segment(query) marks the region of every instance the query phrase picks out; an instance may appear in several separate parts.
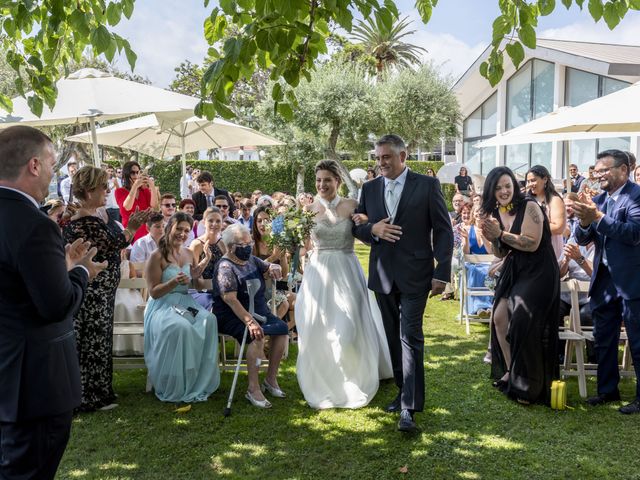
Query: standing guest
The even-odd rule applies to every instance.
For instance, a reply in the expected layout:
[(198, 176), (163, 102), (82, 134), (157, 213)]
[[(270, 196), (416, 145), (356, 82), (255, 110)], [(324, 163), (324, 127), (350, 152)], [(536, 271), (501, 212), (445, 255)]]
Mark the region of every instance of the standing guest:
[(426, 176), (435, 177), (436, 177), (436, 173), (435, 172), (432, 168), (428, 168), (426, 171)]
[(149, 233), (136, 241), (131, 248), (130, 259), (132, 262), (139, 263), (145, 262), (158, 247), (161, 238), (164, 232), (164, 219), (161, 213), (157, 212), (151, 212), (146, 221), (147, 229)]
[[(260, 408), (271, 408), (271, 404), (262, 393), (266, 391), (272, 396), (282, 398), (287, 396), (280, 388), (277, 379), (278, 370), (288, 338), (287, 325), (271, 313), (266, 303), (264, 275), (268, 273), (275, 281), (283, 276), (280, 266), (264, 261), (251, 255), (252, 243), (250, 233), (243, 225), (235, 224), (230, 226), (223, 232), (222, 237), (227, 253), (218, 264), (214, 279), (214, 288), (215, 292), (213, 311), (217, 318), (219, 332), (234, 337), (238, 342), (242, 342), (244, 331), (248, 328), (247, 345), (248, 388), (245, 397), (253, 405)], [(268, 370), (264, 382), (260, 386), (259, 379), (259, 370), (257, 361), (262, 352), (262, 341), (265, 335), (272, 336)], [(251, 299), (248, 297), (247, 280), (259, 279), (260, 287), (254, 298), (255, 313), (266, 317), (266, 322), (261, 325), (248, 312)]]
[(160, 211), (163, 216), (164, 225), (166, 225), (171, 217), (176, 211), (177, 203), (176, 199), (174, 195), (170, 193), (166, 193), (161, 196), (160, 201)]
[[(586, 179), (578, 172), (578, 168), (576, 164), (570, 164), (569, 167), (570, 178), (571, 182), (571, 186), (570, 191), (574, 193), (578, 193), (580, 189), (582, 182)], [(564, 188), (563, 193), (567, 193), (566, 180), (567, 179), (563, 180)]]
[(454, 178), (454, 182), (457, 194), (458, 193), (469, 197), (473, 189), (473, 180), (468, 174), (466, 167), (461, 167), (459, 171), (459, 175)]
[(193, 193), (192, 198), (195, 203), (195, 211), (193, 218), (200, 221), (204, 212), (207, 208), (214, 206), (214, 199), (219, 195), (223, 195), (227, 197), (230, 208), (229, 214), (232, 214), (234, 210), (233, 201), (226, 190), (218, 188), (214, 186), (214, 179), (210, 172), (204, 171), (196, 178), (199, 190), (200, 191)]
[(98, 249), (96, 259), (108, 262), (108, 268), (90, 283), (81, 307), (74, 317), (74, 326), (82, 384), (82, 401), (79, 411), (107, 410), (116, 407), (112, 382), (113, 320), (116, 289), (120, 280), (120, 250), (128, 246), (134, 236), (135, 232), (146, 219), (148, 212), (135, 212), (129, 218), (128, 225), (124, 232), (114, 222), (106, 223), (97, 210), (105, 206), (108, 189), (108, 176), (104, 170), (90, 166), (84, 166), (74, 175), (73, 196), (78, 199), (79, 207), (63, 230), (64, 239), (69, 243), (81, 238), (87, 240)]
[(216, 317), (198, 305), (188, 293), (188, 285), (199, 278), (209, 260), (208, 256), (198, 263), (191, 252), (183, 245), (192, 226), (192, 218), (179, 211), (170, 220), (166, 227), (158, 249), (147, 261), (145, 271), (150, 298), (145, 310), (144, 321), (144, 353), (150, 379), (157, 398), (166, 402), (204, 402), (218, 387), (220, 381), (217, 347), (218, 343)]
[(193, 167), (189, 165), (186, 166), (186, 171), (185, 175), (181, 178), (180, 185), (180, 194), (181, 200), (190, 199), (193, 193), (192, 188), (192, 177)]
[(121, 222), (122, 219), (120, 213), (119, 207), (115, 197), (115, 191), (120, 187), (120, 183), (115, 175), (114, 167), (107, 165), (105, 169), (108, 175), (109, 192), (107, 197), (106, 210), (108, 217), (114, 221)]
[(385, 135), (376, 142), (375, 155), (383, 177), (363, 184), (362, 195), (355, 213), (367, 215), (368, 222), (353, 227), (354, 236), (364, 242), (371, 243), (368, 286), (375, 294), (383, 319), (398, 394), (386, 410), (390, 412), (400, 412), (399, 430), (405, 432), (417, 431), (413, 413), (423, 411), (425, 394), (423, 316), (429, 290), (432, 296), (443, 292), (446, 282), (450, 279), (453, 237), (451, 224), (438, 180), (412, 172), (406, 166), (407, 150), (404, 142), (398, 135)]
[(250, 199), (254, 206), (256, 206), (258, 200), (263, 194), (264, 193), (260, 190), (254, 190), (251, 195)]
[(71, 204), (74, 200), (72, 190), (72, 186), (73, 178), (78, 169), (78, 165), (75, 159), (68, 160), (67, 166), (68, 176), (61, 181), (60, 186), (60, 191), (63, 201), (67, 204)]
[(233, 218), (237, 218), (240, 212), (241, 204), (243, 197), (242, 193), (240, 192), (234, 192), (232, 195), (234, 208), (233, 217)]
[(479, 225), (485, 238), (492, 243), (493, 255), (504, 259), (500, 277), (495, 287), (491, 335), (492, 375), (495, 380), (494, 385), (510, 397), (523, 404), (536, 403), (549, 403), (551, 382), (558, 375), (558, 359), (557, 352), (558, 334), (557, 321), (559, 304), (560, 282), (558, 265), (551, 243), (551, 234), (548, 221), (540, 205), (531, 198), (523, 196), (517, 187), (517, 181), (512, 171), (506, 167), (495, 167), (487, 176), (483, 193), (483, 217)]
[(367, 167), (367, 172), (365, 181), (369, 181), (375, 179), (378, 175), (376, 171), (375, 167), (369, 167), (368, 169)]
[(549, 224), (551, 232), (551, 241), (557, 260), (562, 256), (564, 243), (563, 237), (566, 226), (566, 209), (562, 198), (556, 191), (550, 174), (546, 167), (537, 165), (530, 168), (526, 175), (527, 188), (528, 192), (538, 203), (543, 208)]
[(634, 176), (635, 182), (636, 184), (640, 184), (640, 165), (638, 168), (637, 166), (634, 172)]
[(245, 200), (241, 203), (241, 207), (240, 209), (241, 213), (238, 218), (238, 222), (246, 226), (250, 231), (253, 226), (253, 217), (251, 213), (253, 206), (252, 202), (248, 199), (243, 199)]
[[(194, 257), (197, 261), (201, 261), (206, 255), (206, 249), (210, 252), (210, 259), (202, 274), (202, 280), (210, 280), (213, 278), (216, 265), (226, 252), (224, 244), (221, 240), (222, 222), (222, 213), (217, 207), (210, 207), (204, 213), (202, 222), (205, 226), (205, 230), (204, 234), (194, 239), (190, 244), (188, 248), (192, 251)], [(207, 310), (211, 310), (213, 299), (211, 291), (213, 287), (206, 285), (207, 292), (190, 292), (196, 301)]]
[(581, 184), (579, 189), (579, 193), (585, 192), (587, 194), (591, 197), (593, 197), (601, 192), (599, 178), (596, 177), (594, 171), (596, 166), (592, 165), (588, 167), (588, 177)]
[(80, 239), (64, 248), (59, 228), (38, 210), (39, 204), (46, 198), (56, 162), (56, 157), (51, 139), (36, 129), (25, 126), (14, 126), (0, 131), (0, 224), (4, 226), (0, 235), (0, 340), (0, 478), (7, 480), (53, 480), (70, 436), (73, 409), (80, 404), (80, 377), (73, 330), (72, 317), (80, 307), (87, 284), (107, 265), (91, 262), (96, 250)]
[(640, 262), (640, 186), (629, 182), (629, 160), (625, 152), (618, 150), (608, 150), (599, 153), (595, 171), (604, 192), (591, 200), (584, 194), (579, 201), (574, 202), (573, 209), (580, 222), (575, 232), (576, 239), (579, 245), (595, 244), (594, 269), (589, 293), (594, 327), (595, 348), (598, 363), (597, 372), (597, 396), (587, 399), (589, 405), (598, 405), (619, 400), (618, 347), (622, 320), (626, 328), (636, 376), (636, 399), (618, 410), (624, 414), (640, 413), (640, 284), (637, 269)]
[[(218, 212), (222, 217), (221, 221), (228, 225), (237, 222), (229, 214), (230, 209), (230, 205), (229, 198), (225, 195), (219, 195), (214, 198), (214, 203), (212, 208), (216, 208)], [(200, 221), (198, 225), (197, 232), (197, 236), (199, 237), (205, 234), (206, 226), (204, 221)], [(227, 227), (225, 225), (222, 230)]]
[[(139, 164), (134, 161), (130, 161), (123, 164), (122, 177), (122, 186), (115, 191), (115, 195), (120, 211), (123, 226), (127, 228), (130, 215), (137, 210), (142, 211), (146, 210), (150, 208), (154, 210), (158, 208), (158, 201), (157, 190), (155, 186), (153, 178), (147, 176), (141, 169)], [(142, 225), (135, 233), (133, 241), (135, 241), (148, 233), (146, 225)]]

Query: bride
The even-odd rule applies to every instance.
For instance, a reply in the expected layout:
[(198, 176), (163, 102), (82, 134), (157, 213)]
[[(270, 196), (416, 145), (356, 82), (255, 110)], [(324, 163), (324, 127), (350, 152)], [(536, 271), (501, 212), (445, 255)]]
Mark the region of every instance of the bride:
[(352, 222), (351, 217), (357, 205), (355, 200), (340, 198), (337, 193), (341, 180), (337, 162), (325, 159), (315, 166), (317, 195), (314, 202), (306, 208), (316, 213), (316, 225), (312, 233), (313, 250), (311, 258), (305, 269), (302, 283), (295, 307), (298, 335), (297, 378), (305, 399), (312, 408), (355, 408), (367, 405), (378, 390), (379, 379), (393, 377), (389, 353), (379, 310), (367, 288), (363, 272), (353, 249), (354, 241), (351, 232)]

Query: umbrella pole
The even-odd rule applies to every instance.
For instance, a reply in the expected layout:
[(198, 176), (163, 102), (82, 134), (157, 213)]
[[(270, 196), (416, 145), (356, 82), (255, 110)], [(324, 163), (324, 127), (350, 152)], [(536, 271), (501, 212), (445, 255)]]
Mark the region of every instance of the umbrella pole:
[(186, 151), (185, 142), (185, 137), (183, 134), (181, 137), (181, 157), (182, 177), (180, 178), (184, 179), (186, 175), (186, 156), (185, 149)]
[(571, 162), (571, 157), (570, 159), (568, 144), (570, 142), (565, 142), (565, 147), (563, 150), (565, 153), (564, 158), (565, 156), (564, 169), (565, 167), (565, 172), (564, 176), (566, 184), (566, 193), (571, 192), (571, 179), (569, 170), (569, 166)]
[(94, 117), (90, 117), (89, 119), (93, 151), (94, 165), (99, 168), (101, 165), (98, 147), (96, 130)]

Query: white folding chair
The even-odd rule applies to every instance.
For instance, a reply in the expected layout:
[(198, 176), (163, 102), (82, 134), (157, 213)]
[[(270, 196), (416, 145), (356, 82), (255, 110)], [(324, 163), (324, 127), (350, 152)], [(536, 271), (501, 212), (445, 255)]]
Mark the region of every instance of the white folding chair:
[[(143, 315), (145, 303), (138, 305), (141, 315), (140, 314), (141, 321), (138, 323), (123, 323), (118, 321), (118, 318), (114, 318), (114, 328), (113, 332), (114, 340), (119, 336), (143, 338), (144, 332)], [(126, 355), (122, 356), (113, 356), (113, 369), (120, 369), (145, 368), (144, 355)], [(147, 284), (145, 278), (126, 278), (119, 281), (118, 289), (138, 289), (141, 293), (144, 300), (146, 297)]]
[[(580, 396), (583, 398), (587, 398), (586, 375), (584, 356), (586, 344), (586, 338), (581, 334), (580, 319), (580, 309), (578, 291), (578, 282), (574, 279), (561, 282), (561, 292), (565, 293), (569, 291), (571, 300), (571, 308), (569, 317), (565, 317), (565, 322), (563, 326), (560, 326), (558, 334), (560, 339), (565, 341), (564, 363), (560, 370), (561, 379), (567, 376), (577, 376)], [(575, 362), (572, 361), (573, 357), (573, 353), (575, 353)]]
[(463, 258), (460, 273), (459, 283), (460, 287), (459, 289), (460, 293), (459, 318), (460, 323), (465, 323), (466, 329), (466, 335), (470, 334), (470, 322), (489, 323), (491, 318), (482, 317), (474, 314), (470, 314), (467, 310), (467, 297), (489, 296), (493, 297), (494, 291), (486, 287), (468, 287), (467, 282), (468, 264), (490, 264), (494, 261), (496, 257), (490, 254), (465, 254)]

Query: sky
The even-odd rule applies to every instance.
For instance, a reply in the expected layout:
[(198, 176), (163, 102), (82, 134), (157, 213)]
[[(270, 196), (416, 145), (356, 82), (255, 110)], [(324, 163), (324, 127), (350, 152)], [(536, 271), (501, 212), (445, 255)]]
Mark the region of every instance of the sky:
[[(135, 72), (148, 78), (155, 86), (168, 87), (175, 75), (174, 68), (187, 59), (194, 63), (200, 63), (204, 57), (208, 46), (203, 35), (203, 22), (217, 2), (211, 1), (209, 7), (205, 9), (203, 0), (136, 0), (134, 13), (129, 21), (125, 17), (114, 30), (129, 40), (138, 57)], [(415, 8), (413, 0), (396, 0), (401, 16), (408, 16), (416, 21), (411, 26), (416, 31), (413, 35), (405, 37), (407, 41), (428, 49), (423, 58), (440, 66), (443, 73), (457, 78), (466, 70), (491, 41), (491, 28), (493, 21), (499, 13), (498, 0), (440, 0), (428, 25), (423, 25)], [(639, 45), (640, 12), (630, 11), (614, 31), (610, 31), (602, 19), (596, 25), (585, 7), (584, 12), (574, 5), (568, 11), (558, 1), (556, 9), (550, 16), (540, 18), (537, 30), (538, 37), (579, 41)], [(120, 69), (129, 70), (126, 60), (122, 58), (115, 61)]]

